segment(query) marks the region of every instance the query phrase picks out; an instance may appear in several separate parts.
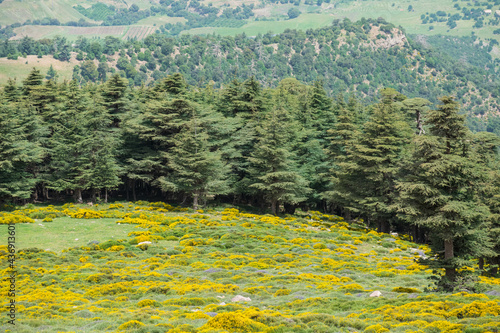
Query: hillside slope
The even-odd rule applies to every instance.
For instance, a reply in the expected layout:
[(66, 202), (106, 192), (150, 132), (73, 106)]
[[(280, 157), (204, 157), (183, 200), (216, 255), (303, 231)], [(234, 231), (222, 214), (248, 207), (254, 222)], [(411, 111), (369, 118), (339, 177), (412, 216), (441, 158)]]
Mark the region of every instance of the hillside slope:
[[(322, 80), (329, 94), (334, 96), (340, 93), (351, 92), (373, 100), (381, 87), (391, 87), (410, 97), (424, 97), (435, 103), (440, 95), (455, 95), (469, 116), (471, 127), (476, 130), (486, 130), (485, 121), (488, 115), (497, 116), (500, 104), (498, 99), (500, 95), (497, 62), (492, 60), (488, 52), (493, 45), (480, 42), (476, 46), (474, 38), (457, 38), (450, 40), (440, 37), (408, 36), (405, 32), (382, 20), (362, 20), (357, 22), (345, 21), (335, 21), (331, 27), (305, 31), (288, 30), (278, 35), (269, 33), (250, 38), (244, 34), (233, 37), (211, 36), (202, 37), (185, 35), (173, 38), (157, 35), (151, 35), (143, 41), (122, 42), (116, 38), (106, 37), (104, 41), (81, 38), (70, 46), (65, 38), (59, 38), (54, 41), (58, 48), (26, 38), (18, 42), (0, 45), (0, 55), (16, 58), (26, 52), (51, 54), (60, 58), (62, 48), (70, 61), (79, 65), (74, 71), (73, 77), (81, 82), (105, 80), (111, 73), (118, 72), (129, 80), (130, 85), (149, 84), (170, 74), (181, 72), (189, 84), (201, 86), (214, 82), (216, 87), (226, 84), (235, 78), (246, 79), (253, 76), (266, 86), (274, 87), (285, 77), (294, 77), (306, 83)], [(21, 59), (8, 71), (24, 66), (24, 72), (39, 64)], [(13, 48), (17, 45), (17, 55), (12, 56)], [(3, 75), (4, 83), (9, 76)]]
[[(418, 246), (396, 235), (382, 234), (347, 224), (339, 217), (310, 212), (284, 218), (246, 213), (234, 208), (219, 210), (193, 211), (160, 203), (137, 202), (100, 205), (96, 208), (68, 205), (62, 207), (26, 208), (10, 213), (0, 213), (0, 221), (36, 222), (23, 228), (25, 234), (36, 233), (41, 240), (62, 222), (70, 228), (58, 238), (60, 242), (79, 245), (59, 253), (33, 248), (27, 243), (18, 242), (18, 287), (17, 306), (19, 317), (18, 332), (34, 332), (43, 327), (45, 333), (64, 330), (94, 332), (106, 331), (149, 332), (390, 332), (456, 332), (460, 331), (497, 332), (500, 328), (497, 318), (500, 314), (500, 279), (482, 277), (479, 285), (485, 294), (473, 294), (466, 291), (453, 294), (425, 293), (431, 271), (415, 261), (422, 256), (433, 256), (425, 246)], [(99, 243), (81, 238), (80, 229), (86, 224), (97, 224), (107, 228), (104, 217), (116, 219), (114, 228), (121, 229), (125, 223), (138, 228), (127, 237)], [(0, 246), (2, 268), (7, 266), (6, 246)], [(2, 284), (2, 299), (7, 300), (7, 288)], [(3, 315), (0, 329), (9, 329)], [(380, 291), (381, 297), (370, 297), (374, 291)], [(53, 217), (53, 222), (40, 220)]]

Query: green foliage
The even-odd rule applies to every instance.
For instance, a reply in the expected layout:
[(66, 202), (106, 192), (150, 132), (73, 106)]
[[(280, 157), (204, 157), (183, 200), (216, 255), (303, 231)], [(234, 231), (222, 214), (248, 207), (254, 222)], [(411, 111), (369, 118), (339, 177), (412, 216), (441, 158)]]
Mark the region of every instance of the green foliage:
[(95, 3), (97, 4), (93, 4), (90, 8), (86, 9), (80, 5), (75, 6), (74, 8), (79, 12), (85, 16), (93, 20), (101, 21), (106, 20), (108, 16), (112, 16), (115, 12), (114, 8), (109, 8), (106, 4), (100, 3)]
[(289, 19), (293, 19), (297, 17), (301, 14), (300, 10), (299, 10), (296, 8), (290, 8), (287, 13), (287, 14), (289, 18)]
[(226, 163), (222, 162), (220, 151), (211, 151), (208, 141), (208, 136), (203, 128), (202, 119), (197, 118), (197, 114), (193, 114), (191, 119), (183, 127), (180, 132), (175, 135), (172, 140), (173, 147), (167, 152), (168, 166), (172, 171), (167, 177), (161, 177), (157, 180), (163, 190), (170, 190), (176, 192), (182, 192), (190, 194), (193, 198), (193, 209), (198, 209), (198, 199), (205, 201), (208, 195), (226, 194), (229, 190), (228, 177), (229, 169)]
[(31, 140), (28, 124), (29, 119), (25, 118), (26, 113), (20, 112), (14, 104), (7, 101), (0, 96), (0, 199), (0, 203), (13, 198), (20, 199), (26, 199), (30, 197), (33, 189), (37, 182), (36, 176), (30, 173), (29, 167), (31, 163), (37, 163), (41, 162), (43, 155), (43, 151), (40, 146), (39, 142)]
[(269, 112), (256, 129), (257, 135), (257, 140), (248, 159), (249, 163), (249, 167), (250, 187), (255, 189), (257, 193), (263, 195), (266, 200), (271, 204), (271, 210), (273, 214), (278, 214), (278, 203), (284, 203), (295, 204), (305, 200), (305, 196), (310, 190), (307, 186), (307, 182), (297, 171), (296, 160), (296, 156), (293, 152), (293, 147), (297, 144), (295, 135), (297, 124), (290, 119), (290, 115), (285, 107), (285, 97), (281, 88), (277, 93), (275, 100), (276, 106)]
[(458, 114), (458, 105), (451, 97), (442, 97), (442, 103), (437, 110), (432, 110), (428, 113), (427, 122), (430, 126), (430, 136), (419, 136), (415, 138), (415, 148), (412, 159), (408, 163), (406, 171), (407, 175), (398, 186), (401, 196), (399, 210), (411, 223), (428, 228), (434, 241), (434, 250), (444, 250), (444, 256), (440, 257), (440, 265), (446, 268), (446, 279), (452, 284), (456, 279), (456, 269), (464, 265), (466, 259), (491, 253), (491, 244), (487, 230), (489, 210), (479, 199), (477, 192), (485, 174), (484, 169), (471, 158), (470, 145), (470, 134), (464, 124), (464, 116)]

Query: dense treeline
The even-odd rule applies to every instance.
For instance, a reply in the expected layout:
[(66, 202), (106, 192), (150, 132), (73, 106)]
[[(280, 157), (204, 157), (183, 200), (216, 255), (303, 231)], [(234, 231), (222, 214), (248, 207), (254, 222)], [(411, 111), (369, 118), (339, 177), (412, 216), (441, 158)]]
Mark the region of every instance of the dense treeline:
[(423, 97), (436, 104), (439, 96), (455, 94), (465, 111), (471, 115), (467, 120), (469, 127), (475, 131), (488, 131), (500, 134), (500, 117), (491, 111), (500, 108), (500, 96), (497, 65), (488, 53), (486, 45), (469, 46), (474, 38), (454, 43), (460, 47), (449, 56), (442, 50), (449, 48), (449, 42), (442, 38), (425, 38), (416, 36), (412, 39), (408, 38), (393, 26), (382, 20), (363, 20), (356, 22), (346, 20), (334, 22), (331, 27), (303, 32), (290, 30), (276, 36), (270, 33), (250, 38), (244, 35), (232, 37), (210, 36), (182, 36), (174, 38), (161, 35), (152, 35), (141, 41), (123, 41), (109, 36), (101, 40), (81, 38), (72, 45), (64, 38), (47, 39), (36, 41), (27, 37), (17, 42), (7, 41), (0, 43), (0, 56), (14, 59), (23, 55), (42, 55), (51, 54), (60, 61), (68, 61), (74, 51), (80, 64), (74, 68), (73, 78), (80, 83), (106, 81), (114, 72), (127, 79), (127, 84), (138, 86), (152, 84), (170, 74), (180, 72), (189, 84), (203, 86), (213, 80), (217, 87), (230, 82), (235, 76), (244, 80), (253, 76), (267, 87), (275, 87), (283, 78), (292, 76), (309, 84), (322, 79), (329, 97), (341, 91), (354, 92), (374, 102), (381, 87), (391, 87), (410, 97)]
[[(488, 132), (471, 133), (465, 125), (465, 116), (459, 114), (459, 104), (450, 97), (442, 97), (436, 107), (424, 98), (409, 98), (391, 88), (382, 89), (380, 102), (367, 105), (353, 95), (329, 99), (320, 80), (309, 86), (291, 78), (282, 80), (275, 89), (265, 88), (253, 77), (244, 81), (234, 80), (223, 88), (189, 86), (180, 73), (169, 75), (153, 86), (130, 89), (126, 79), (114, 74), (105, 84), (90, 84), (80, 87), (76, 81), (60, 83), (43, 79), (39, 71), (35, 70), (18, 86), (12, 80), (4, 87), (0, 96), (0, 201), (4, 203), (70, 198), (71, 194), (76, 202), (116, 199), (161, 199), (191, 204), (195, 209), (212, 199), (268, 209), (274, 214), (291, 213), (298, 208), (328, 210), (386, 232), (393, 231), (411, 234), (414, 240), (432, 242), (436, 251), (443, 250), (442, 258), (434, 262), (446, 268), (447, 281), (457, 281), (457, 269), (470, 259), (481, 258), (481, 267), (496, 275), (500, 261), (500, 204), (499, 136)], [(442, 284), (449, 290), (454, 285)]]

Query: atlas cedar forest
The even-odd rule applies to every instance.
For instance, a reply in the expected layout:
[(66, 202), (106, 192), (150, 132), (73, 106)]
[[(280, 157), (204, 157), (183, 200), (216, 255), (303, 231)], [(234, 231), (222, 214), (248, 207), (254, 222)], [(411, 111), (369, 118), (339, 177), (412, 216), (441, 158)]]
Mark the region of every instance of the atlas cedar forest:
[[(495, 106), (498, 90), (494, 67), (479, 70), (443, 54), (439, 58), (412, 41), (375, 49), (366, 36), (375, 27), (386, 35), (376, 40), (396, 38), (398, 31), (382, 20), (366, 20), (354, 23), (345, 20), (330, 27), (306, 32), (289, 31), (281, 35), (251, 38), (241, 35), (234, 38), (181, 36), (175, 39), (153, 35), (142, 41), (121, 42), (108, 37), (101, 43), (81, 40), (76, 50), (83, 63), (75, 68), (72, 82), (61, 82), (53, 69), (46, 75), (35, 68), (21, 83), (10, 79), (0, 93), (0, 201), (5, 207), (28, 202), (47, 202), (73, 199), (77, 202), (105, 202), (112, 200), (158, 199), (199, 208), (213, 201), (244, 205), (277, 214), (292, 214), (297, 210), (315, 209), (338, 214), (383, 232), (409, 233), (415, 242), (429, 242), (440, 257), (427, 264), (445, 268), (446, 276), (437, 284), (442, 290), (451, 290), (462, 273), (458, 270), (472, 259), (479, 259), (479, 269), (488, 268), (487, 274), (497, 274), (500, 263), (500, 192), (498, 114), (482, 119), (475, 116), (488, 110), (480, 95), (488, 96), (488, 107)], [(19, 42), (5, 41), (0, 51), (11, 56), (17, 53), (52, 53), (61, 60), (72, 50), (66, 40), (38, 41), (25, 38)], [(108, 68), (106, 55), (120, 52), (116, 71)], [(349, 40), (329, 46), (324, 41), (338, 39), (347, 30)], [(187, 44), (190, 52), (175, 58), (168, 56)], [(470, 79), (480, 90), (473, 94), (467, 84)], [(332, 47), (341, 50), (336, 61), (332, 61)], [(139, 72), (130, 64), (145, 61)], [(242, 49), (242, 54), (233, 54), (234, 47)], [(103, 59), (96, 67), (94, 60)]]

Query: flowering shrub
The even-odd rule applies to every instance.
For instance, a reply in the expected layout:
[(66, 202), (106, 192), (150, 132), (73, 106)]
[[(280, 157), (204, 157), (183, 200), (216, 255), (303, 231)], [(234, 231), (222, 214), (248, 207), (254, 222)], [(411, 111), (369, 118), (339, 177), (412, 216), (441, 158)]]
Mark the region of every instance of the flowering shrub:
[(17, 215), (16, 212), (10, 213), (0, 212), (0, 224), (5, 224), (26, 223), (35, 223), (34, 219), (19, 213)]
[(375, 324), (375, 325), (368, 326), (364, 331), (366, 333), (380, 333), (387, 332), (390, 330), (386, 328), (379, 324)]
[(255, 321), (249, 318), (242, 313), (238, 312), (229, 312), (218, 314), (212, 318), (202, 327), (202, 331), (207, 328), (216, 329), (228, 330), (232, 332), (257, 332), (266, 330), (268, 327), (261, 323)]
[(116, 246), (112, 246), (106, 249), (106, 251), (110, 251), (115, 252), (121, 251), (125, 249), (125, 246), (121, 245), (114, 245)]
[[(61, 254), (30, 248), (19, 250), (17, 284), (22, 292), (17, 299), (19, 312), (31, 327), (30, 319), (46, 318), (60, 327), (78, 327), (85, 320), (100, 321), (103, 317), (108, 323), (95, 330), (125, 332), (202, 332), (206, 333), (259, 332), (326, 332), (330, 331), (385, 332), (456, 332), (466, 330), (484, 332), (499, 332), (500, 324), (496, 319), (500, 315), (499, 304), (495, 296), (462, 292), (451, 295), (430, 294), (420, 291), (426, 286), (429, 268), (414, 261), (418, 247), (432, 257), (427, 247), (415, 245), (403, 237), (388, 235), (350, 225), (337, 216), (311, 212), (284, 218), (245, 213), (231, 207), (223, 211), (211, 210), (183, 213), (181, 209), (162, 203), (137, 202), (95, 206), (91, 209), (77, 205), (20, 210), (0, 214), (0, 218), (12, 215), (24, 220), (35, 213), (45, 218), (55, 214), (78, 216), (78, 212), (88, 211), (105, 217), (114, 216), (117, 223), (134, 225), (137, 229), (120, 237), (127, 239), (106, 241), (96, 245), (67, 249)], [(495, 291), (500, 284), (500, 278), (482, 277), (480, 283)], [(140, 241), (154, 242), (146, 252), (135, 246)], [(371, 290), (379, 290), (385, 298), (365, 298)], [(384, 248), (382, 244), (387, 237), (395, 238), (390, 248)], [(5, 259), (9, 248), (0, 244), (0, 256)], [(237, 295), (252, 298), (243, 302), (231, 301)], [(0, 296), (7, 298), (8, 288), (1, 286)], [(414, 295), (396, 295), (390, 293), (419, 293)]]
[(154, 300), (149, 299), (145, 299), (140, 301), (136, 304), (140, 307), (154, 307), (158, 305), (160, 303)]
[(415, 288), (397, 287), (396, 287), (392, 289), (393, 292), (406, 293), (420, 293), (420, 291)]
[(275, 297), (288, 295), (292, 292), (290, 290), (286, 289), (281, 289), (277, 290), (274, 294)]
[(103, 213), (99, 211), (88, 209), (79, 209), (76, 211), (71, 211), (67, 209), (64, 212), (69, 216), (73, 218), (88, 219), (98, 219), (103, 217)]
[(487, 302), (481, 302), (475, 301), (470, 304), (465, 305), (461, 308), (455, 309), (450, 312), (450, 315), (456, 316), (458, 318), (470, 318), (481, 317), (487, 315), (500, 316), (500, 306), (497, 302), (493, 301)]
[(141, 322), (135, 320), (131, 320), (131, 321), (126, 322), (119, 326), (118, 329), (119, 330), (124, 330), (135, 329), (146, 325)]

